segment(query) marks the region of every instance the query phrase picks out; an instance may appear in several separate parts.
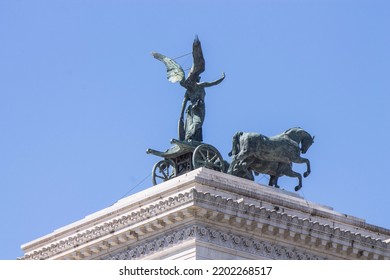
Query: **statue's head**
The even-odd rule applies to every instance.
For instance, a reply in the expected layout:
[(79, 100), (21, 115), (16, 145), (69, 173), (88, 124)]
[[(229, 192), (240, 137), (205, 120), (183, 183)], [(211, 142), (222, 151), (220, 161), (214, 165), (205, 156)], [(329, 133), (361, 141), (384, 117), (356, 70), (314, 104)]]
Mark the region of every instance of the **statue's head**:
[(305, 154), (307, 151), (311, 146), (314, 142), (314, 137), (315, 139), (314, 135), (312, 138), (308, 133), (308, 136), (303, 138), (301, 142), (301, 150), (302, 154)]

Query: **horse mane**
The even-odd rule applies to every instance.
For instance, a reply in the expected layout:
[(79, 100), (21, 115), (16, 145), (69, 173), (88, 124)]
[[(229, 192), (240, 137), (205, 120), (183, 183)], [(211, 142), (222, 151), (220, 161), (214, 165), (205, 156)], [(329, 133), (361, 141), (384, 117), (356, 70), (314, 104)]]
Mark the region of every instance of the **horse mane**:
[(300, 130), (304, 131), (305, 130), (300, 127), (292, 127), (294, 128), (290, 128), (285, 131), (284, 134), (287, 134), (291, 132), (292, 131), (296, 130)]
[(312, 136), (306, 131), (303, 128), (299, 127), (294, 127), (285, 131), (283, 134), (287, 135), (290, 138), (294, 140), (298, 140), (297, 137), (300, 139), (300, 144), (302, 145), (303, 142), (310, 141), (311, 143), (315, 142), (312, 140), (314, 140)]

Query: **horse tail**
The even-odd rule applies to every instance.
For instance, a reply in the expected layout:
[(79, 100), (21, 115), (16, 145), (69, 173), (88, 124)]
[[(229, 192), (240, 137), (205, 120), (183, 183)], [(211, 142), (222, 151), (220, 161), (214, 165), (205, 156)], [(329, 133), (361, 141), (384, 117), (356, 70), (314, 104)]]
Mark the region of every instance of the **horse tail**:
[(230, 157), (238, 154), (240, 150), (240, 138), (243, 134), (243, 132), (237, 132), (233, 135), (232, 144), (232, 149), (228, 154)]

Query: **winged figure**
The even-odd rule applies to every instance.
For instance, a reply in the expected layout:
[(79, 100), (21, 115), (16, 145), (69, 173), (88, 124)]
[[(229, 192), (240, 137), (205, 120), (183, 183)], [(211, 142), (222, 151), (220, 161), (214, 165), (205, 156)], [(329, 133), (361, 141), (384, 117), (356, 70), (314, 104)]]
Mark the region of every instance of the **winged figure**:
[[(196, 35), (193, 45), (192, 56), (193, 54), (193, 64), (186, 79), (185, 77), (185, 73), (181, 66), (174, 60), (160, 53), (152, 52), (153, 57), (164, 63), (167, 70), (167, 78), (170, 82), (175, 83), (179, 82), (181, 86), (186, 89), (180, 115), (178, 127), (179, 140), (193, 141), (191, 140), (203, 142), (202, 127), (205, 117), (205, 88), (220, 84), (224, 79), (226, 74), (222, 73), (222, 77), (217, 80), (210, 82), (200, 82), (200, 74), (205, 71), (205, 62), (199, 38)], [(186, 121), (184, 124), (184, 112), (186, 112)], [(188, 100), (191, 103), (188, 105)]]

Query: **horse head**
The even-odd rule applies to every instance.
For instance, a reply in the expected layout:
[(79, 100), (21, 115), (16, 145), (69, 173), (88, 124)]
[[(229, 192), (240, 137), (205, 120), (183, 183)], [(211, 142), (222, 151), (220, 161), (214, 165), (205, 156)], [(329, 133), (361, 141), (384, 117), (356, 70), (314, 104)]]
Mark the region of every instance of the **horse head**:
[(300, 151), (301, 149), (302, 154), (305, 154), (307, 151), (311, 146), (314, 142), (314, 135), (313, 137), (308, 133), (305, 130), (306, 136), (303, 137), (301, 141), (301, 146)]
[(291, 128), (285, 131), (284, 134), (288, 136), (291, 140), (295, 141), (299, 145), (300, 143), (300, 149), (303, 155), (304, 154), (305, 154), (310, 147), (314, 142), (314, 137), (313, 137), (307, 132), (303, 129), (299, 127), (294, 127), (296, 128)]
[(232, 142), (232, 149), (228, 154), (230, 157), (238, 154), (240, 150), (240, 138), (243, 134), (243, 132), (236, 132), (233, 137)]

